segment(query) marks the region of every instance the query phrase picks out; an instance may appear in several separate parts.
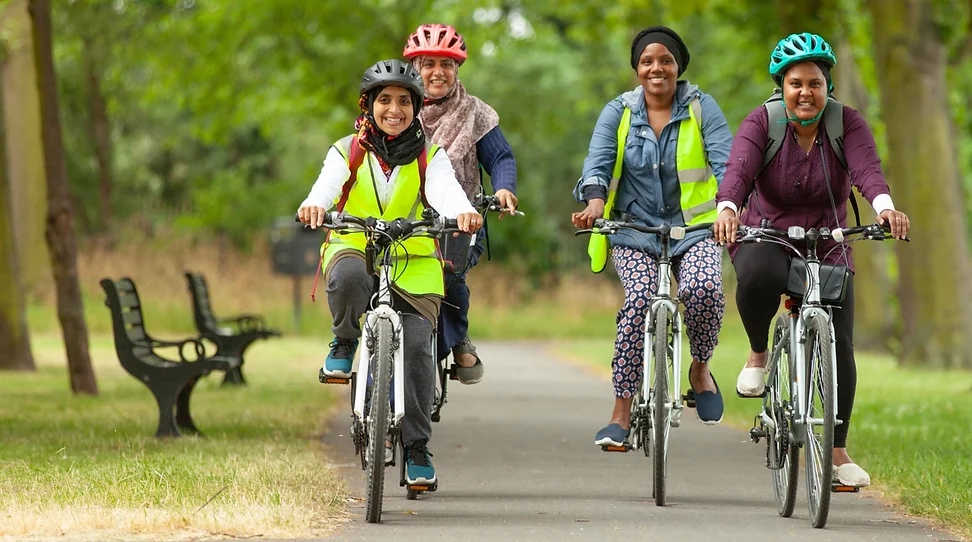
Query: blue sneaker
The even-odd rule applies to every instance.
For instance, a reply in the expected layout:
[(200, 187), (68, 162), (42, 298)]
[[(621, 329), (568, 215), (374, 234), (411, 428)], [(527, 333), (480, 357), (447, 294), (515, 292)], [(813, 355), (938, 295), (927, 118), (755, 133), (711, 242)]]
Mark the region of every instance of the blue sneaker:
[(630, 433), (630, 429), (623, 429), (619, 424), (613, 423), (600, 430), (595, 437), (595, 445), (600, 446), (606, 445), (617, 446), (623, 446)]
[(331, 349), (326, 359), (323, 369), (324, 375), (333, 378), (350, 378), (351, 374), (353, 361), (359, 341), (358, 339), (347, 339), (335, 338), (329, 345)]
[(712, 425), (720, 423), (723, 417), (724, 409), (724, 403), (720, 388), (713, 375), (712, 377), (717, 391), (714, 393), (710, 391), (705, 391), (701, 393), (694, 393), (696, 405), (695, 407), (697, 416), (703, 424)]
[(411, 444), (406, 450), (406, 480), (407, 484), (432, 484), (436, 483), (436, 479), (435, 470), (430, 459), (432, 455), (428, 450), (427, 445), (427, 440), (420, 440)]

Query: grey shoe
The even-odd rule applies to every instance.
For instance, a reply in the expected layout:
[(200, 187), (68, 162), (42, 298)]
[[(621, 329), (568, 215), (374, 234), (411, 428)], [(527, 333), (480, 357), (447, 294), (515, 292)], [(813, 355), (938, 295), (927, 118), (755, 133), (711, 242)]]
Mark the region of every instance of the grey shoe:
[(455, 362), (456, 375), (460, 383), (468, 385), (475, 384), (482, 380), (484, 373), (484, 367), (480, 359), (476, 353), (476, 349), (467, 336), (452, 350), (455, 361), (459, 356), (465, 354), (472, 354), (476, 359), (475, 365), (468, 367), (464, 367)]

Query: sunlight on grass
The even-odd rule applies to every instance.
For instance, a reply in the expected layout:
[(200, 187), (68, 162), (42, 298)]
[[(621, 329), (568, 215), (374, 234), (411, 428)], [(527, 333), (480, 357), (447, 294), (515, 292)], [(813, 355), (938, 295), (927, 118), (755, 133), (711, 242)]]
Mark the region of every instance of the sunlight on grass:
[[(876, 488), (911, 514), (931, 518), (972, 539), (972, 441), (968, 436), (968, 428), (972, 426), (972, 373), (956, 371), (934, 371), (897, 367), (889, 357), (857, 353), (858, 383), (853, 419), (848, 444), (852, 457), (868, 471)], [(741, 433), (748, 432), (760, 407), (758, 401), (740, 398), (734, 393), (735, 379), (746, 358), (749, 347), (737, 313), (727, 309), (725, 323), (711, 369), (722, 389), (726, 409), (723, 423), (739, 429)], [(563, 341), (557, 343), (556, 352), (577, 362), (587, 364), (603, 375), (610, 376), (613, 338)], [(688, 346), (686, 341), (683, 380), (687, 387)]]
[(316, 371), (324, 342), (289, 338), (257, 344), (249, 350), (244, 370), (250, 384), (247, 388), (220, 388), (221, 375), (212, 374), (198, 385), (192, 401), (193, 415), (205, 438), (154, 439), (158, 411), (149, 391), (120, 368), (109, 335), (93, 335), (91, 349), (100, 388), (99, 397), (75, 397), (70, 394), (60, 341), (56, 336), (34, 336), (34, 350), (39, 366), (38, 373), (5, 373), (0, 380), (0, 431), (5, 437), (0, 453), (0, 536), (48, 538), (58, 536), (125, 539), (143, 535), (151, 539), (211, 536), (248, 536), (258, 532), (264, 537), (320, 536), (343, 519), (347, 489), (327, 465), (320, 442), (322, 423), (335, 398), (316, 382)]

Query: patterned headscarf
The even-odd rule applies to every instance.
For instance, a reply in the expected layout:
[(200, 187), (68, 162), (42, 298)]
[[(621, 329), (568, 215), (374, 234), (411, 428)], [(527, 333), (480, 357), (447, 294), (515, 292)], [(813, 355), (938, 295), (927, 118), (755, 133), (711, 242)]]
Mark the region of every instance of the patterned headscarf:
[[(427, 136), (430, 141), (446, 149), (455, 170), (456, 176), (468, 197), (471, 201), (481, 191), (481, 183), (476, 145), (483, 136), (499, 124), (498, 114), (489, 105), (477, 98), (468, 94), (458, 76), (458, 71), (454, 85), (444, 97), (434, 100), (427, 99), (419, 115)], [(415, 62), (421, 62), (422, 58), (417, 58)]]

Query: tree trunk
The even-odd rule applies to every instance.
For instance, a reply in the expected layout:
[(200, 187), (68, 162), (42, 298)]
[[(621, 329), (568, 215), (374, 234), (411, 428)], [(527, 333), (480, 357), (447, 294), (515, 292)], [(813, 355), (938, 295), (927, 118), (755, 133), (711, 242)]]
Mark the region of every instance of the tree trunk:
[(0, 98), (0, 370), (14, 370), (35, 371), (26, 322), (26, 307), (24, 291), (20, 278), (17, 255), (14, 248), (9, 185), (6, 166), (2, 100)]
[(912, 226), (910, 244), (895, 243), (900, 267), (899, 294), (903, 319), (902, 349), (899, 360), (902, 364), (972, 368), (972, 289), (964, 207), (956, 171), (957, 154), (951, 136), (945, 73), (946, 63), (945, 47), (938, 35), (930, 0), (867, 0), (872, 17), (877, 74), (883, 88), (881, 104), (887, 123), (888, 166), (897, 206), (909, 214)]
[[(888, 264), (890, 247), (885, 243), (862, 242), (855, 245), (854, 256), (856, 270), (855, 293), (855, 319), (854, 342), (858, 348), (886, 352), (892, 351), (889, 338), (898, 336), (900, 332), (894, 328), (900, 312), (888, 310), (894, 290), (888, 272)], [(833, 74), (836, 82), (838, 99), (867, 117), (870, 107), (868, 92), (860, 75), (846, 31), (840, 29), (834, 36), (833, 44), (838, 61)], [(873, 209), (861, 195), (857, 193), (862, 225), (874, 220)], [(842, 24), (833, 28), (842, 28)]]
[(51, 8), (48, 0), (29, 0), (29, 10), (31, 14), (39, 92), (41, 99), (42, 132), (48, 187), (47, 242), (50, 251), (57, 295), (57, 309), (67, 353), (70, 382), (72, 392), (97, 395), (98, 390), (89, 352), (88, 336), (77, 272), (77, 248), (61, 132), (57, 89), (52, 50)]
[(110, 131), (110, 122), (107, 112), (106, 101), (101, 88), (101, 75), (96, 64), (90, 37), (85, 37), (83, 41), (86, 77), (89, 100), (89, 132), (94, 144), (95, 153), (99, 174), (99, 211), (98, 226), (103, 230), (109, 230), (111, 219), (111, 203), (113, 182), (112, 167), (112, 149)]
[(14, 248), (17, 252), (21, 279), (29, 295), (39, 296), (48, 290), (51, 279), (50, 261), (45, 241), (45, 216), (47, 212), (47, 200), (38, 91), (31, 33), (31, 20), (28, 13), (26, 0), (13, 0), (0, 9), (0, 23), (3, 29), (6, 57), (0, 69), (0, 82), (4, 111), (4, 128), (7, 134), (17, 134), (7, 138), (4, 150), (7, 157), (6, 166), (9, 182)]

